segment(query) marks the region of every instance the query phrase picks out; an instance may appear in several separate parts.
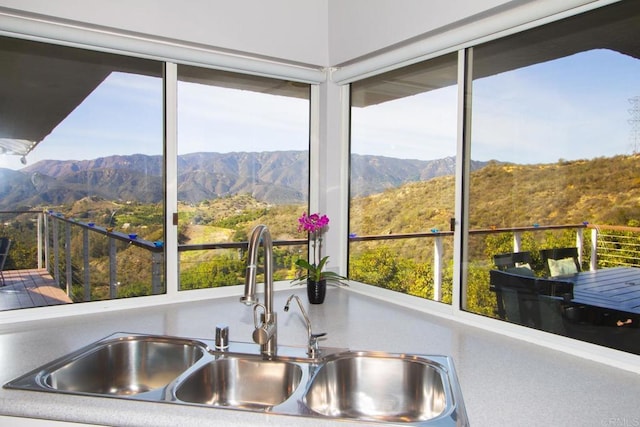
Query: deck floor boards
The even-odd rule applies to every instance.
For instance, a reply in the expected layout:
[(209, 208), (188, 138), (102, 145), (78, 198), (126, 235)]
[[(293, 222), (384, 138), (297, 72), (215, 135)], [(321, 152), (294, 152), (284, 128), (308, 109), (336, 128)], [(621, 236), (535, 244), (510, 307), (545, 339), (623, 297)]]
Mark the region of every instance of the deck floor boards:
[(66, 295), (65, 291), (59, 288), (47, 270), (43, 269), (31, 269), (27, 270), (8, 270), (3, 272), (5, 280), (5, 286), (0, 286), (0, 310), (9, 310), (25, 308), (48, 306), (66, 304), (72, 303), (71, 299)]

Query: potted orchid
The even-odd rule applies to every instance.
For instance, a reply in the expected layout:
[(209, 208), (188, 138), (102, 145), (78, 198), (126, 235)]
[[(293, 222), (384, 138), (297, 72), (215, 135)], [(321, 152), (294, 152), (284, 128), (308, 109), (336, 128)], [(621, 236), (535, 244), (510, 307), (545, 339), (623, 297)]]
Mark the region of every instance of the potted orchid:
[(318, 213), (308, 215), (305, 211), (298, 220), (298, 232), (307, 232), (309, 237), (312, 249), (312, 255), (311, 262), (301, 258), (296, 260), (295, 264), (299, 269), (296, 279), (293, 280), (294, 284), (299, 284), (306, 283), (308, 296), (311, 303), (318, 304), (322, 303), (324, 300), (327, 282), (342, 285), (349, 285), (343, 281), (348, 279), (336, 273), (323, 270), (330, 256), (322, 257), (321, 253), (322, 249), (322, 236), (328, 226), (329, 218), (325, 215), (321, 215)]

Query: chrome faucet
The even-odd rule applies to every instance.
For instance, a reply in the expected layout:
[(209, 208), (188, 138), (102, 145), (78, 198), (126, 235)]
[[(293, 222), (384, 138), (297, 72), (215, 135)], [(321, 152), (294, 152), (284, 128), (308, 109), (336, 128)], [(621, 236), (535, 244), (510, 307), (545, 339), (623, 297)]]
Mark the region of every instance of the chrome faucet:
[(290, 302), (294, 299), (296, 300), (306, 324), (307, 328), (308, 336), (308, 348), (307, 355), (311, 358), (315, 358), (320, 355), (320, 350), (318, 344), (318, 338), (322, 337), (326, 335), (326, 333), (314, 334), (312, 332), (312, 328), (311, 323), (303, 306), (300, 299), (297, 295), (291, 295), (287, 300), (284, 309), (285, 313), (289, 311)]
[[(277, 348), (277, 323), (276, 314), (273, 310), (273, 252), (271, 235), (266, 225), (258, 225), (253, 230), (249, 240), (244, 293), (240, 300), (244, 305), (254, 305), (254, 324), (253, 341), (260, 345), (261, 353), (266, 356), (275, 356)], [(256, 277), (258, 250), (261, 242), (264, 248), (264, 271), (265, 303), (261, 304), (256, 297)], [(261, 309), (262, 313), (258, 314)]]

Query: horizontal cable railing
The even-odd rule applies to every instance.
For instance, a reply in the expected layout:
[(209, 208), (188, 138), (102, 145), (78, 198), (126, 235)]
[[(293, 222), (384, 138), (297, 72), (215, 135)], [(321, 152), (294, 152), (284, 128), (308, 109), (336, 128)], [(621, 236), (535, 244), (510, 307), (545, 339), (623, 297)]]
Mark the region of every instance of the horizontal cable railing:
[[(82, 234), (80, 251), (82, 260), (82, 276), (75, 281), (80, 281), (83, 289), (83, 301), (91, 301), (91, 275), (90, 234), (107, 237), (108, 241), (108, 271), (109, 299), (114, 299), (118, 297), (118, 287), (120, 283), (117, 272), (117, 249), (116, 242), (124, 242), (128, 245), (140, 248), (144, 251), (149, 253), (150, 259), (151, 294), (160, 294), (164, 292), (163, 272), (164, 268), (164, 254), (163, 243), (159, 241), (153, 242), (140, 238), (135, 234), (130, 234), (114, 230), (110, 227), (102, 227), (90, 222), (84, 222), (77, 219), (67, 217), (63, 214), (52, 211), (47, 211), (44, 226), (46, 263), (47, 269), (53, 276), (57, 284), (65, 283), (68, 296), (73, 297), (74, 270), (72, 260), (72, 230), (74, 229)], [(64, 259), (63, 259), (60, 251), (64, 251)]]
[(599, 265), (606, 266), (640, 266), (640, 228), (636, 227), (598, 225), (593, 227), (593, 232), (598, 235), (593, 239), (597, 242), (597, 252)]
[[(469, 236), (486, 235), (502, 233), (511, 233), (513, 238), (512, 251), (517, 252), (522, 251), (522, 241), (524, 233), (537, 233), (546, 231), (569, 230), (575, 230), (575, 245), (578, 250), (580, 263), (582, 264), (584, 255), (590, 255), (588, 262), (590, 270), (616, 265), (640, 267), (640, 227), (630, 227), (595, 225), (584, 222), (577, 224), (555, 225), (538, 225), (500, 228), (496, 227), (469, 230)], [(382, 235), (350, 236), (350, 242), (364, 242), (422, 238), (433, 238), (433, 300), (440, 301), (442, 297), (442, 281), (443, 255), (442, 246), (443, 238), (453, 236), (453, 231), (441, 231), (433, 229), (429, 232), (403, 233)], [(591, 229), (591, 242), (587, 249), (584, 233), (585, 229)]]

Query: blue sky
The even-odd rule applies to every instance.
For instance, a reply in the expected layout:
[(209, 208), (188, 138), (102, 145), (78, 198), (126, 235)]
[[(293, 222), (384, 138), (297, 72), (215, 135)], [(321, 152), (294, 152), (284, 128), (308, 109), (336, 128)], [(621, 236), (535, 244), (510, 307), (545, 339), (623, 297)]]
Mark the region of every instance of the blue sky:
[[(473, 87), (472, 158), (477, 161), (494, 159), (523, 163), (550, 163), (560, 160), (582, 159), (632, 153), (629, 97), (640, 96), (640, 61), (613, 51), (595, 50), (477, 80)], [(449, 87), (363, 109), (354, 109), (352, 119), (353, 126), (352, 145), (354, 150), (392, 157), (430, 159), (455, 155), (457, 88)]]
[(503, 156), (510, 158), (529, 159), (528, 163), (554, 162), (560, 159), (588, 159), (596, 157), (632, 153), (630, 98), (640, 95), (640, 60), (609, 50), (594, 50), (485, 79), (474, 84), (474, 117), (472, 157), (481, 160)]
[[(496, 159), (524, 163), (540, 163), (632, 153), (630, 98), (640, 95), (640, 61), (615, 52), (595, 50), (478, 80), (474, 84), (472, 143), (472, 158), (476, 160)], [(303, 100), (180, 82), (179, 88), (179, 153), (206, 151), (227, 152), (240, 151), (305, 150), (308, 143), (308, 122), (307, 101)], [(116, 154), (161, 154), (162, 127), (161, 84), (160, 79), (115, 73), (106, 80), (53, 131), (28, 157), (29, 165), (44, 159), (89, 159)], [(457, 88), (450, 87), (366, 108), (355, 108), (352, 115), (353, 124), (352, 147), (355, 153), (428, 160), (455, 155), (455, 140)], [(17, 156), (0, 156), (0, 167), (18, 169), (22, 167)]]

